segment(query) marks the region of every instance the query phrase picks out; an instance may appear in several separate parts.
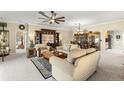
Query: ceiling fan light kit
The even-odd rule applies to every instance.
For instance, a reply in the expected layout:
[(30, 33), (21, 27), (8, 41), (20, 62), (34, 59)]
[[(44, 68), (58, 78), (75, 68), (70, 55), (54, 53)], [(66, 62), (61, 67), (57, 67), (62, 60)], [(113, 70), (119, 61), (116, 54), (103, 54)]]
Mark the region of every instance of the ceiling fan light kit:
[(56, 17), (57, 14), (53, 11), (51, 11), (51, 15), (52, 14), (50, 17), (43, 12), (41, 11), (37, 12), (42, 15), (42, 16), (46, 18), (39, 18), (37, 19), (41, 19), (45, 20), (41, 22), (45, 23), (43, 22), (48, 22), (50, 24), (55, 23), (60, 24), (60, 22), (65, 22), (64, 18), (66, 18), (64, 16), (60, 17)]
[(56, 21), (53, 19), (51, 19), (50, 22), (52, 22), (52, 23)]

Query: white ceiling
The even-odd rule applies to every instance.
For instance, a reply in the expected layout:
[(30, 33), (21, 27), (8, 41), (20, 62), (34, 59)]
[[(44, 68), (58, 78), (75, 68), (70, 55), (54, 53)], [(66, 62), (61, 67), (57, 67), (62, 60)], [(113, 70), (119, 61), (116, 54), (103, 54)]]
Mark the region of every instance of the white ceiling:
[[(84, 25), (95, 24), (102, 23), (104, 22), (117, 20), (124, 19), (124, 12), (122, 11), (54, 11), (57, 13), (57, 17), (61, 16), (65, 16), (65, 21), (63, 24), (62, 22), (59, 24), (53, 23), (55, 24), (49, 24), (45, 23), (43, 24), (41, 19), (38, 19), (38, 17), (43, 17), (42, 15), (38, 14), (38, 11), (0, 11), (0, 21), (9, 21), (26, 23), (37, 24), (41, 24), (50, 26), (59, 27), (72, 27), (76, 25), (74, 24), (81, 23), (82, 27)], [(46, 14), (50, 16), (50, 12), (46, 11), (45, 12)]]

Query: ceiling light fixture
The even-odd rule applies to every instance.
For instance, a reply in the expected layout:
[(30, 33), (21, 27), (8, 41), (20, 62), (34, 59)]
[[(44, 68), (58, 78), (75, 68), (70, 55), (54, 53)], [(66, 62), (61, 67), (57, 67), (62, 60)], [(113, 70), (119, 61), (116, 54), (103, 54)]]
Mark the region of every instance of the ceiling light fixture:
[(80, 28), (81, 24), (79, 22), (78, 24), (78, 28), (76, 33), (79, 34), (83, 34), (83, 31), (81, 31), (81, 26)]
[(39, 19), (43, 19), (44, 20), (43, 23), (48, 22), (49, 22), (49, 24), (55, 23), (60, 24), (60, 22), (65, 22), (64, 18), (65, 20), (65, 17), (64, 16), (58, 17), (55, 16), (58, 14), (53, 11), (51, 11), (51, 16), (46, 15), (44, 12), (41, 11), (37, 12), (42, 15), (42, 16), (46, 18), (37, 18)]
[(50, 22), (52, 22), (52, 23), (56, 21), (53, 19), (51, 19)]

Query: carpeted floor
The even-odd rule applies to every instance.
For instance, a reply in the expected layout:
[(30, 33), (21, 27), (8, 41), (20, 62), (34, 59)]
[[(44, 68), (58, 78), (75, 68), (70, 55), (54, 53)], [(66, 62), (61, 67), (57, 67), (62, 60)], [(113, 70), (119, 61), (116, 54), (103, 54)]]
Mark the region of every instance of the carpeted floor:
[(123, 50), (108, 50), (104, 52), (103, 51), (100, 62), (99, 61), (99, 65), (97, 69), (97, 72), (92, 75), (88, 80), (91, 81), (123, 81), (124, 79), (124, 54)]
[[(24, 53), (18, 53), (16, 54), (12, 54), (6, 57), (4, 62), (3, 63), (0, 59), (0, 81), (43, 81), (45, 80), (37, 69), (34, 65), (31, 61), (29, 61), (31, 60), (26, 58), (26, 54)], [(51, 78), (48, 78), (50, 79), (46, 79), (49, 80), (55, 80)]]
[[(13, 81), (15, 80), (20, 81), (18, 80), (25, 81), (23, 80), (30, 81), (34, 80), (36, 81), (45, 80), (40, 73), (34, 65), (30, 60), (31, 59), (27, 59), (25, 54), (24, 53), (20, 53), (18, 54), (12, 54), (6, 57), (5, 62), (1, 62), (0, 60), (0, 80), (9, 80)], [(104, 52), (103, 51), (99, 65), (97, 70), (98, 71), (87, 80), (91, 81), (111, 81), (122, 80), (120, 81), (124, 80), (124, 52), (121, 50), (108, 50)], [(46, 80), (55, 80), (52, 77), (47, 79)]]

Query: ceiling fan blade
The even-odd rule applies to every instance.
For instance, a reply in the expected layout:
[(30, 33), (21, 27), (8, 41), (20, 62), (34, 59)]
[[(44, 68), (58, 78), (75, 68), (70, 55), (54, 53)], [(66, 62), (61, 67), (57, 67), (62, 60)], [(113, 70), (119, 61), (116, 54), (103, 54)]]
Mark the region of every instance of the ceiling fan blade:
[(37, 18), (40, 19), (47, 19), (45, 18)]
[(57, 19), (55, 20), (58, 21), (65, 22), (65, 20), (61, 20)]
[(54, 18), (57, 19), (64, 19), (65, 17), (64, 16), (62, 17)]
[(44, 23), (45, 22), (49, 22), (47, 21), (41, 21)]
[(55, 21), (57, 24), (61, 24), (59, 22)]
[(53, 11), (51, 11), (52, 15), (51, 17), (50, 15), (50, 17), (45, 14), (44, 12), (40, 11), (38, 13), (47, 18), (44, 18), (40, 17), (42, 18), (39, 17), (38, 19), (46, 19), (41, 22), (48, 22), (50, 24), (54, 23), (54, 22), (58, 24), (60, 24), (60, 22), (65, 22), (64, 18), (66, 18), (64, 16), (58, 17), (56, 19), (56, 15), (58, 15)]
[(57, 14), (54, 12), (54, 16), (55, 18)]
[(40, 11), (38, 13), (48, 18), (51, 18), (44, 13), (45, 12)]

